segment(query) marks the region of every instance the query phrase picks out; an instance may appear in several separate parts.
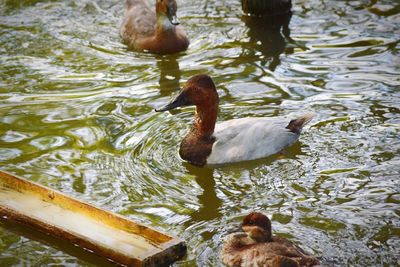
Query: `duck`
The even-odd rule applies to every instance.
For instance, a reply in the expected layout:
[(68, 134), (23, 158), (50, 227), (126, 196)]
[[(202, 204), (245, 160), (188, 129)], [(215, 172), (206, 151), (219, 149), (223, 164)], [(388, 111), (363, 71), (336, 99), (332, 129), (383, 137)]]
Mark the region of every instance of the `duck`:
[(171, 54), (180, 52), (186, 50), (190, 44), (187, 36), (180, 24), (176, 15), (177, 9), (177, 4), (175, 0), (156, 0), (155, 8), (156, 12), (153, 11), (146, 0), (126, 0), (125, 5), (125, 13), (120, 30), (120, 36), (130, 49), (158, 54)]
[(261, 0), (241, 0), (242, 9), (244, 13), (249, 14), (255, 16), (272, 16), (282, 14), (286, 14), (291, 12), (292, 2), (292, 0), (267, 0), (269, 1)]
[(243, 218), (243, 222), (241, 227), (244, 232), (239, 232), (228, 235), (225, 239), (220, 255), (223, 262), (226, 266), (255, 267), (304, 267), (319, 266), (321, 262), (315, 257), (310, 255), (287, 239), (272, 235), (271, 222), (267, 216), (260, 212), (252, 212)]
[(202, 167), (208, 165), (218, 165), (253, 160), (263, 158), (277, 153), (296, 142), (299, 137), (303, 127), (313, 118), (314, 113), (310, 112), (298, 116), (291, 120), (285, 117), (251, 117), (239, 118), (216, 123), (219, 105), (219, 97), (214, 83), (210, 76), (203, 74), (199, 74), (190, 78), (185, 84), (178, 94), (171, 102), (164, 106), (154, 110), (160, 112), (171, 110), (180, 107), (195, 105), (196, 107), (193, 124), (191, 128), (180, 144), (179, 154), (182, 159), (196, 166)]

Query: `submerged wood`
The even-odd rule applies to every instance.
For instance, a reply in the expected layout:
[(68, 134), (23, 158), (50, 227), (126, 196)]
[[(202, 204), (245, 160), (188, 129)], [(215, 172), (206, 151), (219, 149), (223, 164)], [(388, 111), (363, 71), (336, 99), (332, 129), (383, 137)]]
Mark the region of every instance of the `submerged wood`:
[(90, 250), (101, 256), (112, 260), (120, 264), (131, 266), (167, 266), (186, 254), (186, 246), (184, 241), (118, 215), (98, 208), (36, 183), (0, 171), (0, 216), (4, 219), (28, 225), (62, 240), (66, 240), (84, 249)]

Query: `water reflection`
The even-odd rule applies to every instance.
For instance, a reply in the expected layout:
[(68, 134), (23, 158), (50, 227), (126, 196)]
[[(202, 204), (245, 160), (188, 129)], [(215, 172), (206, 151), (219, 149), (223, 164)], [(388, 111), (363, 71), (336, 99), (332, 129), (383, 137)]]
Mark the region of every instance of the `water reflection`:
[(179, 65), (178, 58), (176, 55), (169, 55), (165, 56), (156, 56), (157, 63), (157, 67), (160, 72), (159, 82), (160, 92), (161, 96), (168, 96), (179, 88), (179, 82), (181, 77), (181, 73)]
[[(323, 256), (328, 265), (375, 266), (399, 266), (398, 257), (400, 203), (399, 184), (399, 93), (399, 4), (391, 0), (347, 1), (296, 1), (293, 16), (262, 18), (241, 17), (240, 1), (179, 1), (179, 14), (192, 41), (188, 53), (160, 57), (126, 50), (120, 41), (117, 30), (123, 15), (123, 1), (97, 1), (100, 11), (87, 1), (5, 0), (0, 3), (2, 18), (0, 30), (0, 93), (0, 159), (3, 169), (41, 183), (185, 239), (190, 249), (187, 261), (181, 266), (219, 266), (218, 249), (223, 236), (251, 209), (264, 210), (275, 217), (277, 234), (291, 234), (294, 241), (302, 240), (305, 248)], [(220, 121), (247, 116), (275, 116), (311, 109), (318, 115), (298, 142), (288, 149), (286, 154), (259, 160), (210, 169), (199, 169), (182, 163), (177, 154), (177, 147), (192, 120), (192, 109), (180, 111), (180, 118), (156, 114), (151, 110), (171, 97), (177, 89), (182, 77), (188, 77), (203, 70), (215, 77), (221, 97)], [(0, 266), (29, 265), (39, 262), (43, 265), (89, 265), (81, 260), (36, 241), (3, 231), (0, 226)]]
[[(186, 169), (189, 174), (194, 176), (196, 181), (201, 188), (202, 192), (198, 197), (199, 210), (196, 211), (190, 215), (190, 219), (185, 222), (185, 228), (192, 226), (195, 224), (220, 218), (222, 215), (220, 211), (220, 208), (222, 204), (222, 200), (217, 196), (216, 191), (216, 185), (213, 174), (214, 170), (210, 168), (199, 168), (191, 165), (187, 163), (184, 163)], [(207, 233), (202, 232), (202, 236)]]
[[(291, 42), (289, 24), (292, 16), (291, 12), (282, 15), (266, 16), (257, 17), (253, 16), (243, 16), (242, 20), (249, 29), (248, 32), (248, 36), (250, 39), (249, 48), (251, 57), (255, 55), (257, 52), (261, 52), (263, 65), (265, 65), (270, 58), (269, 69), (273, 71), (280, 62), (279, 55), (285, 51), (286, 41)], [(254, 44), (258, 44), (255, 47)]]

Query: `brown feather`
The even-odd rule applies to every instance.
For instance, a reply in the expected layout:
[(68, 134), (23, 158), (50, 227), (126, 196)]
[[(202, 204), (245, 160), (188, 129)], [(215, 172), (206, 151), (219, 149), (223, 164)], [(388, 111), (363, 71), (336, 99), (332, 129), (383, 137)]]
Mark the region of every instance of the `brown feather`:
[[(229, 235), (224, 244), (221, 253), (222, 260), (227, 266), (254, 267), (310, 267), (319, 265), (318, 259), (309, 255), (300, 248), (285, 238), (275, 236), (269, 237), (271, 229), (271, 225), (268, 217), (258, 212), (254, 212), (246, 216), (243, 222), (242, 227), (247, 234), (239, 233)], [(263, 232), (266, 236), (263, 238), (257, 235)], [(268, 241), (259, 241), (261, 240), (270, 240)]]

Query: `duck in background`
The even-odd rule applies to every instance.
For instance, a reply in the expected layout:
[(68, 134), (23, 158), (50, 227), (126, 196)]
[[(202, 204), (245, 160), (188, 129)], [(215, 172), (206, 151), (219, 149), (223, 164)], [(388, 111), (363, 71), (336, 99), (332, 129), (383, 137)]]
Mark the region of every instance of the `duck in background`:
[(266, 157), (279, 152), (286, 147), (292, 145), (299, 137), (302, 129), (313, 117), (313, 113), (307, 113), (290, 120), (284, 117), (251, 117), (235, 119), (216, 124), (219, 102), (219, 97), (213, 81), (208, 75), (201, 74), (191, 77), (175, 99), (164, 107), (154, 110), (158, 112), (170, 110), (184, 106), (195, 105), (196, 109), (194, 122), (192, 127), (181, 143), (179, 153), (181, 158), (196, 166), (223, 164), (257, 159)]
[(146, 51), (157, 54), (171, 54), (186, 50), (189, 44), (189, 41), (185, 32), (180, 25), (176, 15), (177, 9), (177, 5), (175, 0), (156, 0), (156, 13), (152, 10), (146, 0), (126, 0), (125, 5), (126, 9), (122, 25), (121, 24), (120, 34), (123, 40), (128, 46), (131, 49), (142, 51)]
[(291, 12), (292, 2), (291, 0), (241, 0), (242, 9), (244, 13), (259, 16), (283, 14)]
[(259, 212), (252, 212), (244, 218), (242, 225), (243, 232), (230, 234), (226, 238), (221, 253), (222, 262), (228, 266), (253, 267), (304, 267), (319, 266), (319, 261), (316, 257), (311, 256), (288, 240), (277, 236), (272, 236), (271, 223), (267, 216)]

